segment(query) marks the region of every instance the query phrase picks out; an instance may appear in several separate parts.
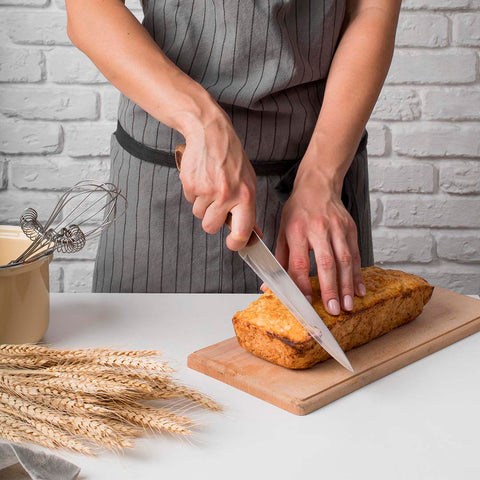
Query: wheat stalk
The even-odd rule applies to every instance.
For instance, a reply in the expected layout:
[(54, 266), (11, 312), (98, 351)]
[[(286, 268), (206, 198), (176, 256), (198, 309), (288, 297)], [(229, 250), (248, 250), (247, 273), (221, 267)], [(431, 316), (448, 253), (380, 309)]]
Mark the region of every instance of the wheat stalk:
[[(138, 382), (130, 378), (122, 378), (120, 375), (100, 373), (91, 376), (85, 375), (73, 375), (69, 376), (65, 374), (65, 378), (55, 376), (51, 377), (44, 377), (42, 382), (44, 386), (55, 387), (74, 391), (99, 395), (106, 394), (113, 396), (123, 395), (132, 398), (142, 397), (146, 399), (163, 399), (185, 397), (213, 411), (220, 411), (221, 409), (218, 404), (208, 397), (188, 387), (175, 384), (163, 377), (157, 378), (154, 382), (146, 383)], [(63, 372), (54, 372), (61, 376)]]
[(163, 409), (154, 408), (148, 405), (133, 402), (129, 402), (128, 406), (116, 408), (115, 412), (118, 416), (132, 423), (154, 431), (167, 431), (178, 434), (190, 435), (192, 433), (185, 425), (192, 422), (181, 416), (167, 411)]
[(99, 398), (93, 395), (80, 392), (73, 392), (52, 387), (37, 382), (33, 383), (25, 383), (25, 381), (16, 381), (10, 377), (0, 376), (5, 378), (0, 379), (0, 390), (15, 394), (25, 399), (34, 399), (38, 402), (46, 405), (50, 405), (54, 408), (64, 412), (77, 414), (78, 413), (96, 415), (104, 415), (109, 412), (106, 401)]
[(45, 447), (53, 449), (66, 448), (83, 454), (92, 455), (94, 452), (87, 446), (70, 437), (66, 437), (61, 433), (56, 431), (54, 435), (47, 435), (36, 427), (26, 424), (22, 421), (13, 415), (7, 414), (3, 409), (0, 412), (1, 436), (8, 441), (17, 444), (21, 444), (27, 442), (33, 442)]
[(11, 355), (28, 355), (32, 354), (53, 355), (64, 355), (83, 356), (87, 355), (91, 356), (100, 355), (140, 357), (160, 356), (161, 352), (157, 350), (117, 350), (106, 348), (75, 349), (73, 350), (70, 349), (60, 350), (38, 345), (32, 344), (12, 345), (14, 344), (4, 344), (0, 346), (0, 354)]
[(91, 444), (115, 450), (133, 445), (133, 440), (146, 430), (187, 435), (192, 434), (190, 427), (195, 424), (191, 419), (174, 411), (174, 406), (170, 405), (160, 408), (144, 403), (143, 400), (181, 398), (213, 410), (220, 410), (219, 406), (210, 398), (186, 386), (177, 384), (169, 374), (174, 371), (167, 363), (149, 358), (160, 354), (155, 350), (122, 351), (105, 348), (67, 350), (63, 351), (36, 345), (0, 345), (0, 436), (12, 442), (32, 441), (50, 448), (62, 447), (85, 453), (92, 453)]
[(164, 384), (157, 384), (154, 390), (145, 397), (154, 400), (159, 399), (176, 398), (183, 397), (203, 406), (204, 407), (213, 411), (221, 411), (221, 407), (214, 400), (203, 394), (183, 385), (171, 384), (166, 383)]
[(133, 445), (129, 438), (137, 435), (138, 429), (123, 425), (121, 428), (117, 422), (105, 420), (101, 421), (95, 418), (81, 416), (77, 414), (73, 416), (68, 414), (27, 400), (21, 399), (0, 391), (0, 405), (10, 413), (20, 417), (26, 421), (32, 418), (41, 420), (43, 423), (52, 425), (74, 435), (81, 435), (86, 437), (98, 444), (110, 448), (125, 447)]
[(50, 366), (56, 363), (51, 358), (21, 357), (17, 357), (14, 359), (14, 363), (12, 366), (12, 358), (7, 356), (0, 356), (0, 368), (4, 366), (12, 368), (40, 368)]
[[(20, 356), (0, 355), (0, 367), (5, 366), (13, 368), (41, 368), (53, 366), (61, 364), (74, 364), (94, 361), (99, 365), (117, 367), (127, 367), (148, 370), (155, 372), (161, 372), (165, 373), (172, 372), (172, 368), (167, 366), (164, 362), (160, 362), (143, 358), (144, 357), (116, 356), (101, 355), (99, 356), (86, 356), (65, 355), (64, 357), (56, 356), (46, 356), (42, 358), (37, 356), (30, 356), (24, 355)], [(13, 362), (16, 367), (11, 367)]]
[(144, 357), (161, 356), (160, 352), (156, 350), (141, 350), (125, 351), (101, 348), (66, 350), (58, 350), (36, 345), (6, 345), (0, 345), (0, 365), (4, 364), (8, 365), (13, 357), (15, 363), (19, 366), (26, 366), (31, 368), (38, 366), (54, 365), (60, 363), (81, 363), (86, 361), (90, 361), (95, 358), (96, 363), (100, 365), (130, 367), (165, 372), (171, 372), (174, 370), (163, 361), (151, 360)]
[(149, 383), (160, 382), (169, 382), (173, 380), (169, 373), (174, 369), (167, 368), (163, 371), (154, 371), (135, 368), (123, 367), (119, 370), (118, 366), (113, 366), (90, 364), (68, 364), (64, 365), (57, 365), (43, 369), (47, 372), (55, 372), (59, 371), (65, 373), (70, 372), (79, 374), (83, 373), (88, 374), (115, 374), (120, 372), (123, 376), (145, 381)]

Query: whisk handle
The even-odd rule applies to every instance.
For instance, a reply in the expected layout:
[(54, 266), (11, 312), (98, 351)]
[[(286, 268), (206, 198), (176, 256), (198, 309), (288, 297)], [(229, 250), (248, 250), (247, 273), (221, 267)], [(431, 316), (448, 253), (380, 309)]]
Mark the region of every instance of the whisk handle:
[[(175, 147), (175, 160), (176, 166), (179, 172), (181, 169), (181, 164), (183, 156), (186, 146), (186, 144), (182, 144)], [(225, 223), (230, 229), (231, 231), (232, 225), (232, 216), (231, 212), (228, 212), (225, 222)]]

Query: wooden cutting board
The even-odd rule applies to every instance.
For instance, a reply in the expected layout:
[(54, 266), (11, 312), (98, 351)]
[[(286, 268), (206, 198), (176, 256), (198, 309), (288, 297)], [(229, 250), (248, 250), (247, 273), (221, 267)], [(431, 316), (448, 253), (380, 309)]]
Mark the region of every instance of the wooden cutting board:
[(425, 307), (421, 315), (410, 323), (397, 328), (386, 334), (364, 345), (351, 350), (347, 354), (356, 373), (351, 373), (331, 359), (319, 364), (309, 370), (289, 370), (256, 357), (240, 347), (234, 337), (194, 352), (188, 356), (188, 367), (224, 382), (297, 415), (305, 415), (351, 392), (411, 363), (443, 348), (480, 330), (480, 300), (476, 299), (436, 286), (431, 300)]

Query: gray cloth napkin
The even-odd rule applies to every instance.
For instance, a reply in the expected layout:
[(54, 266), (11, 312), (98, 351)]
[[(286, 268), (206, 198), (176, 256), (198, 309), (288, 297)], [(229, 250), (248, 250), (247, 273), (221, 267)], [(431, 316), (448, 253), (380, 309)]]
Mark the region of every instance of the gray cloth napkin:
[(41, 480), (74, 480), (80, 471), (79, 467), (57, 456), (34, 450), (17, 445), (6, 443), (0, 443), (0, 480), (18, 480), (22, 479)]

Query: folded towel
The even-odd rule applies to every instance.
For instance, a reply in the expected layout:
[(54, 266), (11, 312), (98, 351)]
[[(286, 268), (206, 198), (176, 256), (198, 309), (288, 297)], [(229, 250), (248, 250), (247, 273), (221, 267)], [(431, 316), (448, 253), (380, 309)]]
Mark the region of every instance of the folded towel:
[[(34, 480), (74, 480), (80, 471), (79, 467), (57, 456), (34, 450), (22, 446), (6, 443), (0, 443), (0, 479), (11, 480), (29, 479)], [(7, 468), (10, 473), (7, 474)], [(18, 468), (13, 467), (17, 465)]]

